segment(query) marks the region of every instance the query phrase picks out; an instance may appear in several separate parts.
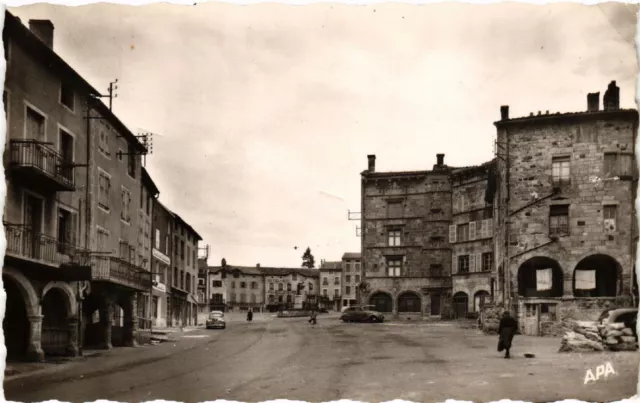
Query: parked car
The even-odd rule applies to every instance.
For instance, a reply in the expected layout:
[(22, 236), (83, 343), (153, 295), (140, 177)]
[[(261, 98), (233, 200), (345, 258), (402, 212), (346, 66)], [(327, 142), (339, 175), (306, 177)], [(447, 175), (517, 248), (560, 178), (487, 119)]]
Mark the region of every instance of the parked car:
[(617, 323), (624, 323), (626, 328), (627, 327), (631, 328), (637, 341), (638, 338), (637, 333), (637, 324), (638, 308), (623, 308), (619, 309), (608, 309), (603, 312), (600, 316), (598, 320), (598, 324)]
[(345, 309), (342, 314), (340, 318), (343, 322), (369, 322), (380, 323), (384, 321), (384, 316), (379, 312), (367, 309), (366, 307), (360, 306), (352, 306)]
[(219, 311), (214, 311), (209, 314), (209, 318), (207, 319), (206, 326), (207, 329), (216, 328), (226, 329), (226, 323), (225, 318), (223, 313)]

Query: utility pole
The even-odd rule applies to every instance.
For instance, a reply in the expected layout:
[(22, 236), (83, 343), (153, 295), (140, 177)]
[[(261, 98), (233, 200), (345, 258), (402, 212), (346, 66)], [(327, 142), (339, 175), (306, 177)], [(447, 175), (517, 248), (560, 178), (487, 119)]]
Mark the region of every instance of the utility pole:
[(115, 93), (118, 88), (117, 83), (118, 83), (118, 79), (113, 80), (115, 81), (109, 83), (109, 86), (107, 90), (108, 91), (108, 95), (98, 95), (97, 97), (105, 98), (109, 98), (109, 110), (112, 110), (113, 100), (113, 98), (117, 98), (118, 97), (117, 93)]

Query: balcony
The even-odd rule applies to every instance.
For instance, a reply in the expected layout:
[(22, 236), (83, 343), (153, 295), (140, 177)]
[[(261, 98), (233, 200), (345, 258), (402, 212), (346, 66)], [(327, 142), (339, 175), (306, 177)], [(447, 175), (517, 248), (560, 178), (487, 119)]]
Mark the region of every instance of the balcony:
[(111, 256), (91, 256), (92, 276), (92, 281), (108, 282), (142, 291), (148, 291), (152, 285), (151, 273), (132, 263), (120, 258)]
[(70, 281), (90, 280), (90, 263), (87, 251), (77, 246), (64, 243), (53, 237), (34, 231), (28, 226), (17, 224), (3, 223), (7, 242), (6, 251), (6, 259), (20, 262), (22, 267), (39, 269), (45, 267), (57, 269), (47, 273), (54, 279)]
[(35, 140), (11, 140), (10, 145), (10, 168), (14, 174), (19, 176), (21, 182), (30, 183), (39, 188), (49, 191), (75, 191), (75, 183), (74, 166), (66, 164), (63, 157), (45, 143), (39, 142)]

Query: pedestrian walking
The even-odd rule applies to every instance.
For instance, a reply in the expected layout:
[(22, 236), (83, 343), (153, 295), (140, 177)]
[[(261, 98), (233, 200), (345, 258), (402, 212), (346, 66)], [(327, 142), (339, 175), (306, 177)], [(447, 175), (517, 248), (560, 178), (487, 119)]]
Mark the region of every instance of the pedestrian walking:
[(247, 321), (250, 322), (251, 322), (253, 318), (253, 314), (252, 309), (249, 309), (247, 313)]
[(499, 333), (498, 352), (506, 350), (504, 358), (510, 358), (510, 350), (512, 346), (512, 341), (515, 334), (517, 330), (517, 323), (515, 319), (511, 316), (509, 311), (505, 311), (500, 321), (499, 326)]
[(312, 324), (312, 326), (315, 326), (317, 322), (317, 313), (315, 309), (312, 309), (310, 313), (310, 318), (308, 322)]

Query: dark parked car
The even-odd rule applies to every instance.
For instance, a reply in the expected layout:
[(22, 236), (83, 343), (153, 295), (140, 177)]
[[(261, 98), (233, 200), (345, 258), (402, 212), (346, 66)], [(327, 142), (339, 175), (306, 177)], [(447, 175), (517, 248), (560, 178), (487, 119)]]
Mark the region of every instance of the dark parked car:
[(352, 306), (344, 310), (340, 318), (344, 322), (367, 322), (380, 323), (384, 321), (384, 316), (379, 312), (371, 310), (366, 309), (366, 307), (356, 306)]
[(226, 323), (225, 318), (223, 313), (219, 311), (214, 311), (210, 313), (209, 317), (206, 322), (206, 328), (209, 329), (214, 328), (218, 328), (225, 329), (226, 327)]

